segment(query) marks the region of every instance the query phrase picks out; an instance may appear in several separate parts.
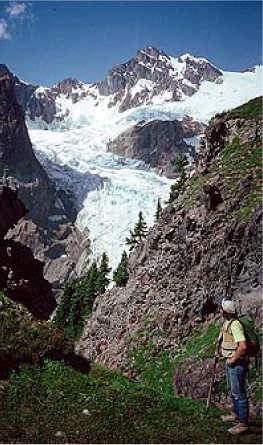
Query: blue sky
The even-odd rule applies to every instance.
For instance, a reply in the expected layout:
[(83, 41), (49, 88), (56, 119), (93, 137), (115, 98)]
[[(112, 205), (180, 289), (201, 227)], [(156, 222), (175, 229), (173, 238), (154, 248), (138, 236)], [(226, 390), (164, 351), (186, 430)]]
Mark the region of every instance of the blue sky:
[(136, 54), (137, 50), (149, 46), (155, 46), (173, 56), (178, 56), (186, 52), (207, 58), (220, 68), (232, 71), (241, 71), (256, 64), (262, 63), (262, 3), (258, 1), (133, 1), (126, 2), (103, 1), (60, 1), (6, 2), (0, 1), (0, 63), (4, 63), (23, 80), (36, 84), (50, 86), (67, 77), (74, 77), (87, 82), (94, 82), (103, 79), (111, 67), (128, 60)]

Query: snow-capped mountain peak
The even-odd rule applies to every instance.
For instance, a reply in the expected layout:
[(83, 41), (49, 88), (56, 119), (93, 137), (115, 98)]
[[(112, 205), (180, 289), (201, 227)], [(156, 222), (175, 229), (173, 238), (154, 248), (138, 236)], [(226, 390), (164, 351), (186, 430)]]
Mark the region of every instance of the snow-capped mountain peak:
[(252, 71), (241, 73), (230, 73), (222, 71), (205, 58), (201, 57), (196, 57), (188, 53), (175, 57), (168, 55), (163, 51), (153, 46), (148, 46), (138, 51), (129, 61), (116, 66), (109, 71), (103, 81), (91, 84), (87, 84), (71, 77), (67, 78), (50, 88), (36, 87), (17, 82), (16, 89), (18, 98), (27, 116), (31, 126), (38, 127), (58, 127), (68, 128), (82, 125), (95, 120), (101, 124), (101, 120), (125, 122), (125, 131), (129, 121), (131, 125), (141, 120), (181, 118), (186, 115), (205, 122), (215, 113), (226, 110), (260, 94), (261, 68), (257, 67)]

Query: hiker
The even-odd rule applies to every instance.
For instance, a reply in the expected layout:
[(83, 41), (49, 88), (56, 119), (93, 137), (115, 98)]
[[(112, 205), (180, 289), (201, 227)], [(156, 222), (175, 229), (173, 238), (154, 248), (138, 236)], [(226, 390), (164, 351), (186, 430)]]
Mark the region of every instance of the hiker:
[(230, 392), (233, 404), (233, 414), (220, 416), (223, 422), (232, 422), (235, 424), (227, 431), (233, 435), (238, 435), (247, 431), (248, 427), (249, 404), (246, 392), (245, 383), (246, 374), (248, 370), (248, 357), (246, 353), (247, 345), (245, 334), (242, 324), (238, 321), (235, 306), (232, 300), (222, 299), (221, 306), (223, 312), (224, 322), (219, 336), (218, 349), (217, 355), (222, 355), (226, 360), (226, 371), (227, 387)]

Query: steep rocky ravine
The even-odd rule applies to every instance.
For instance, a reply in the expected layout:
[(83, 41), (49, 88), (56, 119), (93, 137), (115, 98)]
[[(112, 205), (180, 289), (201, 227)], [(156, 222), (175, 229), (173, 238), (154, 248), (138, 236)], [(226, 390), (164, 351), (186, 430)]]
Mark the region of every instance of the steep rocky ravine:
[(165, 209), (162, 216), (150, 231), (147, 241), (139, 246), (129, 257), (129, 280), (125, 288), (116, 287), (97, 299), (92, 315), (87, 321), (77, 348), (86, 357), (135, 377), (132, 361), (136, 349), (151, 345), (151, 356), (158, 357), (164, 349), (172, 357), (180, 348), (181, 343), (196, 327), (203, 328), (218, 316), (217, 305), (225, 295), (232, 295), (245, 307), (251, 309), (259, 323), (260, 317), (262, 284), (261, 275), (261, 221), (262, 217), (261, 202), (261, 146), (262, 140), (261, 97), (231, 112), (214, 118), (207, 129), (196, 163), (196, 172), (188, 181), (178, 199)]

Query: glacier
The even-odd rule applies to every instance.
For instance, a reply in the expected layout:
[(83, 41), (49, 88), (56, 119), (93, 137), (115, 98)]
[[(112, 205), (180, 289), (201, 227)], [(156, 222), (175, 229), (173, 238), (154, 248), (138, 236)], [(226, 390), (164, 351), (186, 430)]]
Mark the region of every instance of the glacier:
[[(49, 175), (55, 182), (58, 188), (70, 191), (74, 194), (78, 208), (77, 225), (81, 231), (87, 232), (91, 243), (92, 259), (98, 260), (104, 251), (108, 255), (111, 267), (115, 269), (120, 260), (122, 252), (126, 249), (125, 240), (137, 221), (139, 211), (142, 211), (149, 228), (153, 223), (159, 197), (163, 205), (168, 198), (171, 184), (175, 181), (160, 175), (158, 171), (151, 170), (142, 162), (119, 157), (107, 150), (107, 143), (132, 126), (142, 120), (146, 122), (156, 119), (166, 120), (181, 119), (186, 115), (206, 124), (214, 114), (231, 109), (261, 94), (262, 86), (262, 67), (256, 66), (254, 72), (235, 73), (223, 72), (223, 83), (203, 82), (198, 91), (190, 97), (186, 96), (180, 102), (167, 102), (166, 91), (152, 98), (151, 103), (146, 103), (137, 108), (130, 109), (120, 113), (117, 106), (108, 107), (111, 97), (99, 95), (95, 85), (81, 85), (88, 94), (85, 98), (75, 103), (68, 97), (61, 95), (56, 99), (58, 109), (65, 118), (59, 122), (47, 124), (40, 119), (33, 121), (26, 119), (31, 140), (36, 154)], [(133, 91), (145, 88), (145, 82), (138, 82)], [(195, 138), (189, 141), (198, 149), (198, 142)], [(151, 87), (149, 81), (146, 86)]]
[(164, 204), (167, 199), (172, 181), (145, 166), (142, 162), (121, 158), (107, 151), (106, 145), (99, 141), (91, 138), (90, 127), (84, 126), (80, 128), (63, 131), (30, 130), (30, 136), (37, 156), (50, 177), (54, 180), (58, 187), (74, 193), (78, 208), (78, 214), (76, 223), (79, 229), (88, 234), (91, 244), (91, 259), (98, 261), (103, 252), (107, 253), (113, 270), (117, 267), (122, 253), (125, 248), (125, 240), (138, 219), (139, 211), (142, 211), (148, 226), (153, 225), (158, 199)]

